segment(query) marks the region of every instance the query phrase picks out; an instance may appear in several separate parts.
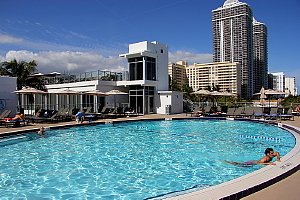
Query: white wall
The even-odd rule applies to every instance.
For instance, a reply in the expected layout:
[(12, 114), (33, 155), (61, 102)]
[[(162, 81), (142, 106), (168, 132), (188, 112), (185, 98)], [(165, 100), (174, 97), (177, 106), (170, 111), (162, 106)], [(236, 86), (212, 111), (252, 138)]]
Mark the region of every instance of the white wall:
[[(17, 78), (15, 77), (8, 77), (0, 76), (0, 101), (2, 102), (0, 106), (0, 113), (2, 113), (4, 109), (5, 110), (10, 110), (12, 111), (10, 115), (10, 116), (14, 116), (16, 114), (17, 104), (17, 94), (11, 93), (16, 90), (16, 86)], [(2, 106), (6, 105), (5, 106), (5, 107)]]
[(166, 111), (166, 107), (167, 105), (171, 105), (171, 110), (170, 114), (181, 113), (183, 112), (183, 94), (182, 92), (170, 91), (160, 91), (156, 94), (155, 99), (156, 99), (155, 104), (157, 114), (167, 114)]

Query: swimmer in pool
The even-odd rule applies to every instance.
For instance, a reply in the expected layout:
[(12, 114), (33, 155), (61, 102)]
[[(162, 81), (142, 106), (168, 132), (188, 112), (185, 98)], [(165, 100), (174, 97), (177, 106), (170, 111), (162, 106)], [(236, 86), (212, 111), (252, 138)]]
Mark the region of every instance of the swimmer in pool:
[(39, 135), (43, 135), (45, 131), (44, 127), (40, 127), (40, 130), (38, 132)]
[(225, 162), (236, 165), (276, 165), (276, 163), (272, 162), (271, 162), (274, 157), (278, 157), (275, 160), (280, 162), (280, 156), (279, 152), (273, 152), (275, 151), (271, 148), (267, 148), (265, 151), (265, 156), (263, 157), (259, 160), (253, 160), (242, 163), (235, 162), (231, 161), (225, 161)]

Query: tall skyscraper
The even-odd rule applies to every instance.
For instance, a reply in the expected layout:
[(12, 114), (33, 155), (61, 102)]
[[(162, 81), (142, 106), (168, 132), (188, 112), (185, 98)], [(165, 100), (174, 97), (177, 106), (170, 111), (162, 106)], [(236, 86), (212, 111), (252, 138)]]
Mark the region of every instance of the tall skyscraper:
[(254, 58), (254, 71), (253, 75), (254, 81), (253, 90), (254, 88), (254, 93), (258, 93), (260, 91), (262, 87), (267, 88), (268, 88), (268, 59), (267, 54), (268, 56), (267, 47), (267, 28), (264, 23), (263, 23), (256, 21), (253, 17), (253, 38)]
[[(223, 62), (227, 61), (240, 63), (241, 71), (241, 97), (252, 97), (253, 93), (267, 83), (267, 54), (266, 29), (264, 24), (254, 21), (252, 11), (248, 4), (234, 0), (226, 0), (222, 6), (212, 11), (213, 37), (213, 62)], [(264, 62), (260, 62), (261, 58), (264, 58)], [(261, 74), (262, 70), (265, 74)]]

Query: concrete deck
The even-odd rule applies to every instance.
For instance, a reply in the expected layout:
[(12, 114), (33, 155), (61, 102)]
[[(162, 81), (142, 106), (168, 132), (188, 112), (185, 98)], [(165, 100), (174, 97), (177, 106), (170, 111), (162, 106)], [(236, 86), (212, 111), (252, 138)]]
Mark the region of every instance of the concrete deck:
[[(241, 199), (246, 200), (255, 200), (259, 199), (270, 200), (279, 200), (283, 199), (288, 200), (292, 200), (299, 199), (300, 194), (300, 190), (298, 190), (300, 183), (300, 172), (298, 171), (293, 174), (282, 180), (271, 185), (266, 188)], [(9, 132), (13, 132), (23, 130), (27, 130), (32, 129), (37, 131), (39, 127), (43, 126), (46, 127), (66, 125), (75, 124), (73, 120), (72, 122), (65, 122), (50, 124), (40, 123), (30, 124), (24, 127), (10, 128), (6, 128), (2, 126), (0, 128), (0, 134)], [(121, 118), (113, 119), (117, 121), (120, 120), (128, 120), (141, 119), (162, 118), (178, 118), (191, 117), (185, 115), (187, 114), (167, 115), (151, 114), (149, 115)], [(295, 121), (287, 120), (281, 122), (281, 123), (293, 126), (300, 128), (300, 116), (295, 116)], [(108, 119), (102, 119), (96, 121), (108, 121)], [(173, 199), (181, 199), (180, 197), (176, 198)]]

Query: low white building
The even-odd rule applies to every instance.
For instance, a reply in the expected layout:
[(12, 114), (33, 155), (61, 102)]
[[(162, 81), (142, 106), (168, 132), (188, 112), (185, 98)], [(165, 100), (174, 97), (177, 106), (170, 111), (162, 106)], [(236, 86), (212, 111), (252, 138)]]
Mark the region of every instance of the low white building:
[(298, 95), (298, 90), (296, 86), (296, 81), (295, 77), (293, 78), (285, 78), (285, 92), (290, 94), (294, 96)]
[[(47, 98), (36, 98), (35, 109), (38, 104), (45, 108), (52, 109), (58, 109), (67, 105), (71, 108), (81, 108), (92, 106), (94, 112), (100, 112), (103, 107), (127, 107), (140, 114), (148, 114), (153, 113), (164, 114), (179, 113), (183, 112), (183, 92), (168, 91), (169, 84), (168, 75), (168, 46), (158, 42), (152, 42), (144, 41), (139, 43), (129, 44), (129, 53), (118, 55), (128, 59), (128, 73), (109, 74), (109, 72), (85, 72), (78, 75), (58, 75), (51, 78), (45, 82), (50, 94)], [(83, 93), (96, 89), (105, 92), (112, 90), (118, 90), (128, 94), (104, 96), (94, 96)], [(80, 95), (63, 95), (53, 94), (68, 88), (83, 94)], [(104, 76), (102, 73), (106, 73)]]
[(17, 79), (16, 77), (12, 77), (0, 76), (0, 113), (1, 113), (5, 110), (11, 110), (10, 116), (14, 116), (16, 114), (17, 108), (17, 95), (13, 93), (12, 92), (16, 90), (17, 84)]
[(282, 72), (278, 72), (276, 73), (271, 73), (273, 76), (273, 88), (270, 89), (278, 90), (284, 92), (285, 90), (285, 74)]

